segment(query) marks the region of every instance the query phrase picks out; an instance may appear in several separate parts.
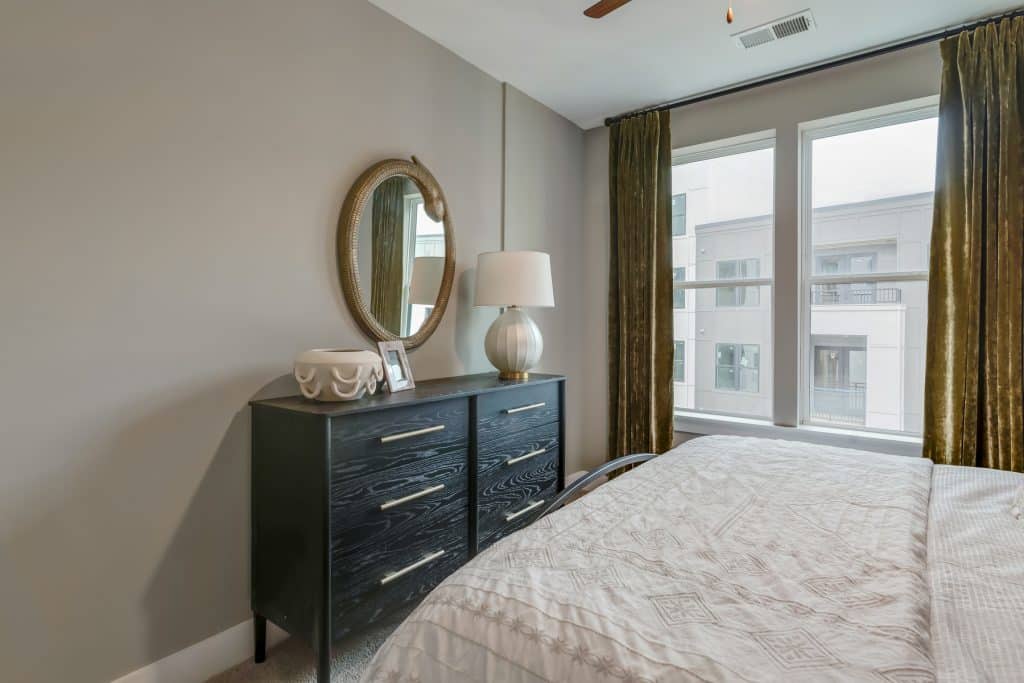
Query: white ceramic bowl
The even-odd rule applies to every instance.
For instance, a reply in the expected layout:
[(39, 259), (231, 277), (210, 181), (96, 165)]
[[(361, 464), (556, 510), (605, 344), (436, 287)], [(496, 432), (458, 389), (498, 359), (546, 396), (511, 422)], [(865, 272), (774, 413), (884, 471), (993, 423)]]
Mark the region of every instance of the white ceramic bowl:
[(294, 366), (294, 375), (299, 384), (302, 395), (308, 399), (331, 402), (357, 400), (366, 395), (375, 393), (384, 376), (382, 360), (376, 352), (364, 350), (322, 349), (314, 349), (300, 353), (296, 358)]

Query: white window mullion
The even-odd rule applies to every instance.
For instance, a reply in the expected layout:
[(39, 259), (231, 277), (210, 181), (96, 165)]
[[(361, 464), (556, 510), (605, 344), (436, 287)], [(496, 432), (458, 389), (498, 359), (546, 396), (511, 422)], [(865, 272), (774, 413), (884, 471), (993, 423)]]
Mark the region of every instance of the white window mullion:
[(752, 279), (737, 278), (733, 279), (711, 280), (674, 282), (674, 288), (681, 289), (707, 289), (724, 288), (742, 286), (772, 286), (773, 282), (772, 278), (760, 278)]
[(832, 275), (812, 275), (806, 278), (811, 285), (818, 284), (841, 284), (925, 281), (929, 279), (929, 271), (911, 271), (907, 272), (871, 273), (844, 273)]

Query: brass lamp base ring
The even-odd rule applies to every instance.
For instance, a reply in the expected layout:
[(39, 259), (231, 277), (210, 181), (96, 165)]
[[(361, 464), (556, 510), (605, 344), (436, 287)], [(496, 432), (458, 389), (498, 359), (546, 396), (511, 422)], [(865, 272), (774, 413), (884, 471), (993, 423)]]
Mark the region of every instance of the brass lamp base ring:
[(499, 374), (499, 379), (509, 381), (524, 381), (529, 379), (529, 372), (505, 371), (501, 371)]

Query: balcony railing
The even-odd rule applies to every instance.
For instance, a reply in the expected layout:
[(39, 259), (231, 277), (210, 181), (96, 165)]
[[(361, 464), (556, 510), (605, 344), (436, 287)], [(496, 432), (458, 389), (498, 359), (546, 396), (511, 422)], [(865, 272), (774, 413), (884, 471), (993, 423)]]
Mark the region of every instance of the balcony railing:
[(861, 385), (856, 385), (848, 388), (824, 388), (814, 387), (812, 392), (811, 417), (815, 420), (848, 425), (865, 425), (865, 388)]
[(900, 304), (902, 299), (902, 290), (898, 288), (856, 288), (846, 285), (841, 285), (835, 288), (819, 285), (812, 287), (811, 299), (812, 305), (862, 305), (885, 304)]

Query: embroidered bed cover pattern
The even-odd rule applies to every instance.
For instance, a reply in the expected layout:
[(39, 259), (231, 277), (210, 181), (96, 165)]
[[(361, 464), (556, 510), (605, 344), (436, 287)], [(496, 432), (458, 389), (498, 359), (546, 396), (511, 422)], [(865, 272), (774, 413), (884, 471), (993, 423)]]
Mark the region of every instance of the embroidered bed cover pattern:
[(924, 459), (902, 458), (783, 441), (707, 436), (688, 443), (623, 476), (488, 549), (437, 587), (387, 641), (366, 671), (364, 681), (462, 682), (467, 681), (536, 682), (829, 681), (921, 682), (935, 680), (930, 641), (926, 535), (932, 463)]

